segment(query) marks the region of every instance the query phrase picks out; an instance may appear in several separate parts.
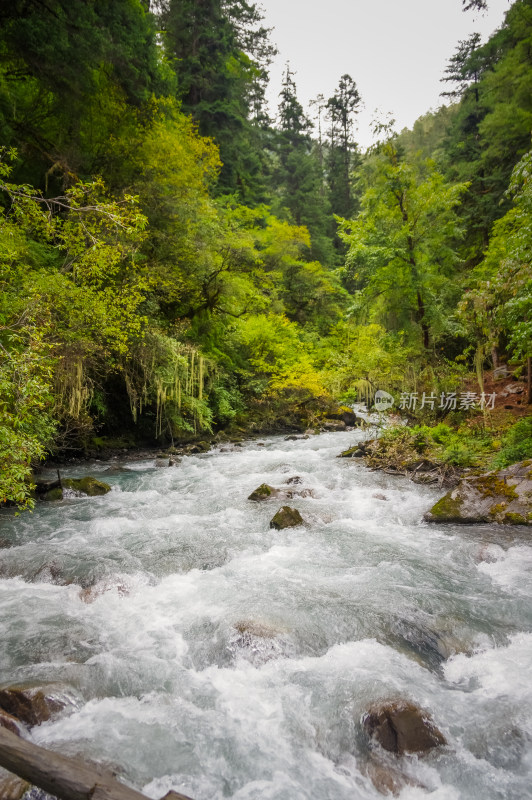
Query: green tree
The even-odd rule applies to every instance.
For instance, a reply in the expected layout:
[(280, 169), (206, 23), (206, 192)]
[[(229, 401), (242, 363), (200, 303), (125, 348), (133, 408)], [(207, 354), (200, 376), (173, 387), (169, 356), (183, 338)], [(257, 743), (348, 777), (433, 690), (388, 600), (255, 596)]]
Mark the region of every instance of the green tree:
[(367, 307), (372, 321), (384, 320), (390, 328), (401, 329), (414, 323), (419, 329), (424, 349), (428, 350), (435, 337), (442, 332), (445, 320), (459, 292), (458, 286), (453, 289), (448, 279), (456, 273), (459, 262), (453, 243), (461, 234), (456, 211), (466, 184), (448, 185), (431, 160), (421, 164), (410, 164), (402, 159), (393, 137), (379, 146), (366, 166), (363, 178), (365, 187), (359, 215), (352, 221), (341, 221), (341, 234), (349, 248), (344, 276), (355, 289), (356, 307), (361, 311)]

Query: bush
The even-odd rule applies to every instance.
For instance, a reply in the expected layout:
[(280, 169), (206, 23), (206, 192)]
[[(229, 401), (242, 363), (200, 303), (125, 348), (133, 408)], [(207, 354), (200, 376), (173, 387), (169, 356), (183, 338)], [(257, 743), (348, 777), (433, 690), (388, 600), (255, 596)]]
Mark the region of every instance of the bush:
[(532, 458), (532, 417), (528, 417), (520, 420), (511, 427), (502, 440), (502, 448), (493, 461), (493, 466), (497, 468), (502, 468), (523, 460), (528, 458)]

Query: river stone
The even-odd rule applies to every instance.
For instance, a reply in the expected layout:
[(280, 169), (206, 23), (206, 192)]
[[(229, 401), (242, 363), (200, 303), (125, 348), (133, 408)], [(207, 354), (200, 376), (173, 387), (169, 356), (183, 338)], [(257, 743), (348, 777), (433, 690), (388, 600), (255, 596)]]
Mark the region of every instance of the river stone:
[(339, 458), (361, 458), (365, 456), (365, 453), (358, 444), (344, 451), (337, 456)]
[(51, 502), (58, 501), (63, 499), (63, 492), (62, 488), (58, 487), (48, 491), (43, 494), (39, 495), (39, 499), (47, 502)]
[(330, 420), (335, 420), (343, 422), (347, 426), (356, 426), (359, 422), (359, 421), (354, 411), (349, 406), (339, 406), (339, 407), (326, 413), (325, 417)]
[(270, 522), (270, 527), (279, 530), (291, 527), (299, 526), (304, 524), (303, 518), (298, 510), (284, 505), (274, 516)]
[(0, 689), (0, 709), (18, 720), (31, 727), (42, 723), (48, 720), (54, 715), (64, 710), (71, 702), (65, 694), (64, 688), (54, 684), (44, 685), (19, 684)]
[(404, 701), (395, 701), (373, 706), (364, 714), (362, 722), (365, 730), (371, 739), (376, 740), (385, 750), (401, 756), (406, 753), (422, 753), (447, 742), (427, 714), (412, 704)]
[(512, 465), (499, 471), (494, 471), (478, 476), (469, 476), (461, 480), (459, 484), (436, 503), (424, 517), (427, 522), (462, 523), (487, 523), (492, 522), (528, 525), (532, 524), (532, 460), (527, 460)]
[[(18, 736), (22, 736), (24, 729), (19, 720), (10, 714), (0, 709), (0, 727), (4, 728)], [(4, 797), (3, 796), (0, 792), (0, 797)]]
[(124, 581), (119, 578), (115, 578), (111, 576), (103, 579), (92, 585), (81, 589), (79, 595), (80, 599), (87, 604), (91, 604), (98, 598), (107, 592), (116, 591), (119, 597), (124, 597), (130, 595), (130, 588)]
[(242, 635), (248, 635), (263, 638), (273, 638), (283, 631), (260, 621), (248, 620), (240, 620), (234, 624), (234, 628)]
[(268, 498), (277, 496), (279, 494), (279, 490), (276, 489), (265, 483), (263, 483), (249, 495), (248, 500), (255, 501), (263, 501), (268, 499)]
[(334, 432), (343, 431), (347, 428), (346, 423), (341, 420), (334, 421), (329, 421), (322, 423), (322, 427), (325, 431)]
[(87, 496), (94, 496), (103, 495), (109, 492), (111, 488), (109, 484), (102, 482), (91, 476), (86, 476), (80, 479), (76, 478), (70, 478), (62, 479), (62, 484), (63, 488), (66, 488)]
[(0, 770), (0, 798), (3, 800), (20, 800), (30, 788), (30, 784), (17, 776), (5, 770)]

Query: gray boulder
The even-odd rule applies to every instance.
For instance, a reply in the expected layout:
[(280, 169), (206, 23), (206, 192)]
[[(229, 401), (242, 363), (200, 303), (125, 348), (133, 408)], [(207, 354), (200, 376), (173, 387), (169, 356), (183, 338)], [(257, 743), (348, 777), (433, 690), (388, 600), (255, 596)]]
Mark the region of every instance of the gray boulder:
[(494, 471), (478, 476), (468, 476), (462, 479), (459, 484), (436, 503), (424, 517), (427, 522), (460, 523), (468, 524), (496, 522), (500, 523), (528, 525), (532, 524), (532, 460), (526, 460), (512, 465), (499, 471)]

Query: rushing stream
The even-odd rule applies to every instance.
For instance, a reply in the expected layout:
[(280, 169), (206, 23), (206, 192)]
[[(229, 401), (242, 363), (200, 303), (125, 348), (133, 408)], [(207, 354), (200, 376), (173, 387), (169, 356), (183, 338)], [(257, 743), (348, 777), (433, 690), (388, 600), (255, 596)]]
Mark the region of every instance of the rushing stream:
[[(179, 466), (156, 470), (153, 461), (128, 463), (122, 471), (102, 462), (65, 471), (65, 475), (94, 474), (114, 487), (108, 495), (39, 505), (33, 514), (0, 518), (0, 567), (0, 683), (52, 681), (71, 686), (72, 707), (64, 714), (33, 729), (34, 742), (116, 766), (125, 780), (157, 799), (173, 788), (200, 800), (352, 800), (381, 797), (367, 774), (368, 746), (359, 720), (374, 701), (403, 697), (429, 712), (449, 743), (423, 757), (403, 757), (401, 767), (414, 781), (401, 791), (401, 799), (466, 800), (521, 800), (532, 797), (532, 553), (524, 528), (428, 526), (421, 517), (442, 492), (368, 470), (360, 462), (335, 457), (364, 433), (329, 433), (299, 441), (271, 438), (184, 458)], [(270, 517), (286, 502), (300, 510), (306, 526), (279, 531), (269, 529)], [(249, 502), (247, 496), (262, 482), (307, 494), (283, 501)], [(286, 484), (295, 475), (301, 483)]]

